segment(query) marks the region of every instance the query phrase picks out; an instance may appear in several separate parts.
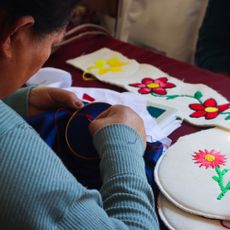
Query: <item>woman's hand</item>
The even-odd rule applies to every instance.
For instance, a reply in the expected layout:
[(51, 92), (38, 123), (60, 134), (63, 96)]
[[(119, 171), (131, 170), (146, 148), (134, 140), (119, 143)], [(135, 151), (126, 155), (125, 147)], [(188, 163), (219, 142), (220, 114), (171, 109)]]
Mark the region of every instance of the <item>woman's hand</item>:
[(36, 87), (31, 89), (29, 97), (29, 106), (28, 115), (31, 116), (39, 114), (39, 113), (47, 111), (48, 109), (52, 109), (62, 107), (66, 107), (76, 109), (83, 107), (83, 104), (81, 100), (73, 93), (63, 89), (58, 88), (44, 87)]
[(146, 145), (146, 135), (143, 121), (141, 117), (138, 114), (128, 107), (120, 105), (116, 105), (111, 107), (102, 113), (93, 121), (91, 123), (89, 126), (90, 131), (93, 136), (96, 132), (105, 127), (112, 124), (123, 124), (135, 129), (141, 138), (144, 144), (145, 147)]

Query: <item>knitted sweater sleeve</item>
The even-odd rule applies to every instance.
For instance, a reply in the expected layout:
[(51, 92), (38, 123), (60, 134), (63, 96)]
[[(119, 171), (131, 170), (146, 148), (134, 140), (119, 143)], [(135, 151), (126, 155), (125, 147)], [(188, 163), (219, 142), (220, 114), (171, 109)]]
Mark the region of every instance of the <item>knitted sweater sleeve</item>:
[(124, 125), (111, 125), (99, 131), (94, 137), (94, 143), (101, 157), (101, 172), (103, 179), (103, 185), (100, 192), (95, 190), (89, 190), (78, 183), (64, 166), (60, 160), (44, 142), (39, 137), (34, 130), (30, 127), (12, 111), (1, 103), (0, 108), (1, 115), (0, 122), (0, 182), (1, 186), (0, 193), (0, 229), (64, 229), (68, 230), (75, 229), (81, 230), (100, 229), (100, 230), (107, 229), (158, 229), (158, 224), (154, 210), (154, 205), (153, 194), (145, 176), (144, 167), (142, 156), (144, 150), (140, 138), (134, 130)]
[(35, 87), (35, 85), (30, 85), (32, 86), (23, 87), (19, 89), (15, 92), (8, 96), (4, 98), (3, 99), (2, 101), (9, 106), (14, 110), (20, 115), (24, 118), (27, 116), (28, 112), (28, 100), (29, 94), (31, 89)]

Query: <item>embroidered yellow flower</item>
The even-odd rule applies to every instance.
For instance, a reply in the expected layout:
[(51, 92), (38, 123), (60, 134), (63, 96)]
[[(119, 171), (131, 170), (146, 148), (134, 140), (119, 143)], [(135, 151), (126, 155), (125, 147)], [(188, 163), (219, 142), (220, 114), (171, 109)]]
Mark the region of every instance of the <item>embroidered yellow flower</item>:
[(98, 74), (104, 75), (110, 72), (122, 72), (122, 67), (128, 65), (128, 63), (127, 62), (123, 62), (119, 57), (113, 57), (107, 60), (101, 59), (96, 60), (96, 61), (95, 65), (88, 68), (87, 71), (87, 72), (91, 72), (93, 70), (97, 70)]

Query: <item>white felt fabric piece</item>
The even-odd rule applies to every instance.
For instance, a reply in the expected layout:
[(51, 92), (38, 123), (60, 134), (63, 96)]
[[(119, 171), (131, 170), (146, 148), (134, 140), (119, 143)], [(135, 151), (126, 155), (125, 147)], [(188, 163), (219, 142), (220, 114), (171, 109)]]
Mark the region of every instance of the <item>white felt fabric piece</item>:
[[(198, 126), (218, 126), (230, 129), (230, 105), (226, 98), (225, 98), (213, 89), (203, 84), (189, 84), (170, 76), (166, 73), (151, 65), (145, 64), (139, 64), (135, 61), (129, 59), (115, 51), (105, 48), (87, 55), (66, 62), (85, 71), (91, 66), (94, 66), (98, 59), (102, 59), (106, 60), (112, 57), (118, 57), (125, 62), (130, 63), (126, 66), (123, 66), (121, 72), (108, 72), (102, 75), (98, 74), (97, 70), (91, 70), (91, 72), (98, 80), (121, 87), (141, 95), (152, 102), (172, 107), (178, 110), (177, 115), (178, 117)], [(148, 83), (144, 83), (146, 78), (150, 79)], [(135, 86), (130, 84), (137, 84)]]
[(66, 71), (57, 68), (47, 67), (46, 68), (42, 68), (26, 82), (29, 84), (36, 84), (42, 86), (47, 86), (60, 88), (69, 87), (72, 85), (72, 77), (70, 73)]
[[(140, 65), (137, 61), (129, 59), (120, 53), (106, 48), (104, 48), (90, 54), (84, 55), (74, 59), (68, 60), (67, 63), (76, 67), (80, 69), (84, 72), (93, 74), (93, 75), (99, 79), (108, 78), (116, 78), (117, 76), (122, 77), (126, 77), (127, 75), (131, 75), (139, 70), (139, 65)], [(109, 71), (106, 73), (100, 74), (100, 70)], [(117, 63), (116, 61), (112, 61), (110, 66), (110, 60), (115, 58), (116, 60), (117, 58)], [(119, 62), (124, 63), (124, 66), (123, 64), (119, 64)], [(117, 71), (116, 67), (120, 68), (120, 70), (118, 69)]]
[[(229, 103), (226, 98), (225, 98), (216, 91), (209, 87), (203, 84), (189, 84), (168, 75), (155, 67), (150, 65), (144, 64), (140, 66), (139, 71), (131, 76), (129, 79), (125, 78), (124, 85), (127, 90), (138, 93), (139, 88), (129, 86), (130, 83), (140, 83), (143, 78), (147, 78), (158, 79), (164, 77), (168, 78), (168, 83), (172, 83), (176, 86), (172, 88), (165, 88), (167, 95), (162, 95), (154, 93), (155, 96), (148, 94), (143, 95), (147, 99), (153, 102), (161, 104), (172, 107), (177, 109), (177, 116), (184, 119), (190, 123), (200, 126), (218, 126), (230, 129), (230, 120), (224, 120), (229, 115), (219, 114), (215, 119), (207, 119), (203, 116), (197, 118), (193, 117), (189, 117), (196, 111), (189, 107), (190, 104), (199, 104), (198, 100), (194, 96), (197, 92), (201, 92), (203, 96), (199, 99), (204, 103), (208, 99), (212, 98), (216, 100), (217, 104), (220, 105)], [(167, 99), (169, 96), (174, 97), (176, 98)], [(230, 109), (223, 112), (229, 112), (230, 116)], [(118, 79), (115, 80), (118, 81)]]
[[(95, 99), (95, 102), (106, 102), (112, 105), (118, 104), (127, 106), (131, 108), (143, 119), (145, 127), (147, 141), (151, 142), (159, 140), (159, 141), (163, 142), (165, 147), (167, 147), (172, 143), (167, 137), (170, 133), (167, 132), (173, 132), (167, 128), (163, 129), (158, 125), (155, 119), (151, 117), (151, 116), (146, 109), (147, 101), (143, 98), (135, 94), (128, 92), (120, 93), (112, 90), (96, 88), (71, 87), (65, 89), (75, 93), (79, 98), (84, 100), (83, 94), (86, 94), (90, 96)], [(174, 127), (173, 131), (180, 126), (182, 122), (174, 120)]]
[(230, 132), (218, 128), (208, 129), (209, 130), (202, 131), (182, 137), (172, 146), (167, 151), (159, 160), (155, 169), (155, 180), (162, 193), (176, 206), (188, 212), (209, 218), (226, 220), (230, 221), (230, 150)]
[(167, 227), (171, 230), (223, 230), (230, 229), (230, 223), (229, 221), (225, 221), (210, 219), (195, 215), (193, 215), (180, 209), (174, 205), (169, 201), (161, 194), (160, 194), (158, 198), (158, 212), (160, 216), (161, 219)]

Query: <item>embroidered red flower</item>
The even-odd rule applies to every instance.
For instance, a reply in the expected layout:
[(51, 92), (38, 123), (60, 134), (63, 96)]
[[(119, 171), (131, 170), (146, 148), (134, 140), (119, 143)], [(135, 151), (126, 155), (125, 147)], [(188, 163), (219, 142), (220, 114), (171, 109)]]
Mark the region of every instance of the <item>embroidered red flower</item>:
[(162, 78), (155, 79), (155, 80), (151, 78), (146, 78), (142, 79), (141, 83), (138, 83), (128, 84), (133, 87), (136, 87), (141, 88), (137, 91), (141, 94), (148, 94), (153, 92), (154, 93), (160, 95), (166, 95), (167, 93), (168, 92), (164, 89), (171, 88), (175, 87), (176, 86), (172, 83), (168, 82), (168, 79), (165, 77), (160, 77)]
[(196, 111), (189, 116), (195, 118), (205, 117), (205, 119), (213, 119), (217, 117), (220, 113), (226, 110), (230, 107), (230, 105), (229, 103), (221, 105), (217, 105), (217, 103), (215, 99), (211, 98), (209, 99), (208, 99), (202, 104), (190, 104), (189, 107), (193, 110), (195, 110)]
[(193, 160), (195, 160), (195, 164), (200, 164), (199, 168), (200, 167), (204, 166), (207, 170), (210, 166), (211, 168), (220, 167), (221, 165), (225, 165), (226, 161), (226, 156), (214, 150), (211, 150), (209, 151), (205, 149), (204, 151), (200, 150), (193, 155)]

